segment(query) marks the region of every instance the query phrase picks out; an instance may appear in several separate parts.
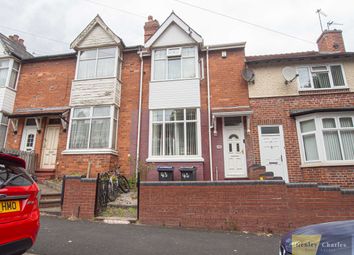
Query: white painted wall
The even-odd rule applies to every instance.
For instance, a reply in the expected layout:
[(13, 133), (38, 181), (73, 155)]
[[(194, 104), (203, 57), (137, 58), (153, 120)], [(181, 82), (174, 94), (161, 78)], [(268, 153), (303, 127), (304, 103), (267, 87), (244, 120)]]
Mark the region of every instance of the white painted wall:
[(81, 80), (74, 80), (72, 83), (70, 106), (89, 105), (112, 104), (117, 104), (119, 107), (120, 99), (120, 90), (121, 86), (118, 80), (114, 78), (110, 78), (108, 79), (103, 79)]
[(16, 94), (16, 92), (15, 91), (8, 88), (0, 88), (0, 111), (6, 111), (4, 112), (12, 113), (13, 111)]
[(0, 111), (2, 111), (3, 105), (4, 100), (5, 88), (0, 88)]
[(173, 23), (172, 23), (156, 41), (153, 45), (153, 47), (163, 47), (180, 45), (187, 44), (196, 43), (190, 36), (177, 25)]
[(79, 45), (80, 48), (93, 47), (98, 47), (106, 45), (113, 45), (117, 43), (113, 40), (113, 39), (101, 26), (97, 25), (90, 31), (90, 32), (81, 42)]
[(200, 107), (200, 83), (199, 79), (190, 79), (186, 80), (164, 81), (150, 82), (149, 99), (149, 109), (175, 108), (190, 107)]

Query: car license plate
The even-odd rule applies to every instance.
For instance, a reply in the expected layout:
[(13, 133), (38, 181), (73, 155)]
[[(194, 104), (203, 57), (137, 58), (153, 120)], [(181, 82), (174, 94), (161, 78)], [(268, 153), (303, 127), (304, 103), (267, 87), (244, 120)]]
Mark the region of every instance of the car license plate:
[(18, 200), (14, 201), (15, 200), (11, 200), (7, 201), (0, 201), (0, 213), (3, 213), (16, 212), (20, 211), (20, 202)]

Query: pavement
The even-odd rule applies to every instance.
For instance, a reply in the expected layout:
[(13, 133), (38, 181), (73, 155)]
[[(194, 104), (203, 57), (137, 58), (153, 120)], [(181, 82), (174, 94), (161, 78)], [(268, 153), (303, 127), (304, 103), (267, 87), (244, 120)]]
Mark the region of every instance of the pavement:
[(27, 254), (36, 255), (102, 255), (118, 254), (133, 255), (142, 254), (146, 255), (187, 254), (199, 255), (204, 254), (215, 255), (253, 255), (258, 254), (267, 255), (278, 254), (278, 247), (280, 236), (274, 236), (258, 235), (234, 232), (218, 232), (173, 228), (169, 228), (139, 225), (118, 225), (106, 224), (101, 222), (79, 221), (71, 221), (51, 216), (41, 216), (41, 228), (35, 245), (29, 250)]

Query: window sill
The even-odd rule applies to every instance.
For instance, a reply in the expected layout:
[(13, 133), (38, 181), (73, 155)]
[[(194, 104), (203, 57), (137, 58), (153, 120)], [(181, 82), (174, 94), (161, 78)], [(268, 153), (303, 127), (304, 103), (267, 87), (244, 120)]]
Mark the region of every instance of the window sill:
[(100, 80), (104, 79), (108, 80), (111, 79), (115, 79), (119, 80), (118, 79), (116, 76), (113, 76), (109, 77), (97, 77), (91, 78), (75, 79), (72, 81), (77, 82), (86, 81), (95, 80)]
[(65, 150), (61, 153), (64, 155), (74, 155), (91, 154), (107, 154), (118, 155), (118, 152), (116, 150), (110, 149), (99, 149), (81, 150), (73, 150), (67, 149), (69, 150)]
[(166, 82), (177, 81), (192, 80), (200, 80), (200, 77), (196, 77), (192, 78), (188, 78), (172, 79), (156, 80), (152, 80), (149, 82), (153, 83)]
[(197, 157), (178, 157), (174, 158), (170, 157), (150, 157), (146, 159), (146, 162), (204, 162), (204, 159), (201, 157), (195, 156)]
[(300, 168), (304, 168), (319, 167), (336, 166), (354, 166), (354, 161), (349, 161), (347, 162), (320, 162), (308, 163), (304, 163), (300, 165)]
[(336, 93), (349, 92), (349, 88), (347, 87), (341, 87), (339, 88), (334, 88), (316, 89), (306, 89), (300, 90), (298, 91), (300, 95), (309, 94), (327, 94)]

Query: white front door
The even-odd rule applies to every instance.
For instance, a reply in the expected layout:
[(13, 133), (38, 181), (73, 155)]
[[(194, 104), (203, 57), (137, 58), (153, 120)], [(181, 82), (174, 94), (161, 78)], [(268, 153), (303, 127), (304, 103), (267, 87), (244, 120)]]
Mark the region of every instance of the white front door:
[(54, 169), (56, 164), (57, 151), (58, 143), (59, 138), (60, 126), (47, 126), (43, 144), (43, 150), (42, 155), (41, 168), (46, 169)]
[(258, 127), (260, 143), (260, 148), (261, 164), (266, 167), (266, 172), (273, 172), (275, 176), (279, 176), (283, 178), (288, 183), (288, 176), (286, 160), (284, 141), (283, 134), (282, 125), (272, 125), (270, 126), (260, 126)]
[(36, 127), (30, 126), (25, 126), (24, 129), (21, 142), (21, 150), (24, 151), (33, 151), (35, 148), (35, 143), (37, 130)]
[(244, 137), (244, 130), (242, 121), (241, 117), (225, 117), (224, 120), (223, 134), (224, 140), (224, 162), (225, 178), (238, 178), (247, 177), (246, 160), (245, 148)]

